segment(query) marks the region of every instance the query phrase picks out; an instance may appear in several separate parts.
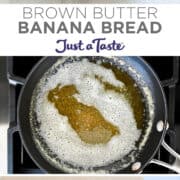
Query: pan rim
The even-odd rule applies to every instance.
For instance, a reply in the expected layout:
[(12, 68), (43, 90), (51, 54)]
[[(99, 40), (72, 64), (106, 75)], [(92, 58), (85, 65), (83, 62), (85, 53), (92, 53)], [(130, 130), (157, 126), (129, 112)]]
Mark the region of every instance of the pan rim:
[[(26, 78), (25, 77), (25, 82), (20, 92), (19, 99), (18, 97), (17, 110), (17, 127), (18, 127), (21, 140), (25, 148), (28, 153), (28, 154), (36, 165), (39, 167), (40, 167), (41, 171), (42, 169), (45, 174), (47, 171), (34, 157), (27, 146), (27, 144), (24, 139), (24, 135), (22, 133), (22, 129), (20, 125), (19, 109), (20, 109), (22, 98), (23, 94), (25, 90), (24, 90), (26, 86), (26, 85), (30, 79), (35, 70), (39, 67), (41, 63), (49, 57), (47, 56), (43, 57), (41, 58), (43, 59), (38, 60), (40, 61), (36, 63), (34, 67), (33, 65), (33, 67)], [(41, 153), (38, 154), (41, 156)], [(42, 158), (46, 161), (43, 157)]]
[[(152, 68), (142, 57), (138, 56), (136, 56), (140, 59), (142, 60), (140, 61), (144, 61), (143, 62), (148, 68), (151, 72), (156, 80), (156, 82), (157, 82), (161, 92), (164, 103), (164, 109), (165, 113), (164, 115), (165, 117), (163, 121), (164, 122), (164, 126), (161, 137), (159, 141), (159, 143), (156, 147), (156, 148), (152, 154), (148, 161), (146, 161), (142, 167), (138, 172), (141, 173), (142, 170), (143, 172), (143, 170), (150, 162), (153, 158), (157, 152), (161, 145), (163, 140), (164, 140), (166, 133), (166, 129), (168, 116), (167, 107), (167, 103), (165, 93), (160, 80), (159, 78)], [(131, 55), (130, 57), (132, 57)]]
[[(47, 57), (43, 57), (39, 62), (38, 61), (35, 65), (31, 70), (27, 77), (26, 76), (25, 82), (21, 90), (20, 95), (18, 100), (17, 111), (17, 123), (19, 131), (20, 136), (26, 150), (30, 156), (33, 161), (45, 172), (49, 172), (47, 169), (44, 169), (44, 168), (34, 157), (27, 146), (27, 144), (24, 139), (24, 135), (22, 133), (22, 129), (20, 125), (19, 109), (20, 109), (22, 98), (25, 88), (30, 79), (31, 79), (32, 75), (36, 69), (40, 66), (41, 63), (48, 58), (55, 58), (57, 61), (57, 58), (61, 58), (63, 57), (45, 56)], [(162, 95), (162, 97), (164, 104), (164, 112), (165, 112), (163, 121), (166, 127), (167, 121), (167, 115), (168, 117), (167, 108), (167, 104), (165, 94), (161, 83), (158, 77), (154, 71), (151, 67), (142, 57), (138, 56), (115, 56), (113, 57), (124, 58), (133, 58), (135, 57), (142, 61), (147, 67), (151, 72), (157, 83), (159, 87), (159, 89)], [(140, 173), (147, 165), (152, 160), (160, 146), (163, 140), (166, 133), (166, 128), (164, 128), (159, 139), (159, 142), (152, 154), (150, 158), (145, 162), (139, 170), (133, 173)], [(53, 166), (53, 168), (57, 169), (57, 172), (60, 172), (60, 170)], [(42, 156), (45, 161), (49, 162)], [(128, 173), (132, 173), (134, 172), (130, 172)], [(40, 151), (39, 154), (41, 155)], [(50, 172), (50, 173), (54, 173), (52, 172)], [(50, 165), (52, 166), (51, 163)], [(123, 168), (122, 171), (124, 170)]]

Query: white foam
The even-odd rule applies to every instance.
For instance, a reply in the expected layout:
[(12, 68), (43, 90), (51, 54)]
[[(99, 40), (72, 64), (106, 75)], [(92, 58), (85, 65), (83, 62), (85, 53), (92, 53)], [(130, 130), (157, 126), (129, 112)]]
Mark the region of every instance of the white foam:
[[(86, 167), (84, 168), (90, 167), (107, 165), (112, 162), (121, 158), (135, 148), (135, 141), (137, 141), (141, 132), (137, 129), (136, 124), (132, 110), (128, 102), (123, 95), (120, 95), (112, 91), (105, 91), (102, 84), (96, 79), (93, 77), (96, 75), (115, 86), (121, 87), (125, 84), (116, 79), (112, 71), (105, 68), (97, 64), (94, 64), (87, 61), (80, 62), (76, 62), (64, 65), (66, 66), (59, 69), (56, 74), (49, 77), (47, 83), (43, 84), (40, 92), (37, 97), (36, 106), (37, 119), (41, 123), (40, 132), (47, 144), (55, 154), (57, 154), (60, 159), (67, 161), (75, 165)], [(59, 82), (61, 86), (74, 84), (79, 92), (80, 93), (75, 95), (77, 100), (85, 104), (95, 106), (105, 118), (113, 124), (119, 127), (120, 131), (120, 135), (115, 136), (106, 144), (93, 145), (87, 144), (82, 141), (74, 130), (73, 130), (68, 122), (68, 118), (59, 114), (57, 110), (52, 103), (48, 102), (47, 98), (47, 94), (49, 90), (56, 87)]]

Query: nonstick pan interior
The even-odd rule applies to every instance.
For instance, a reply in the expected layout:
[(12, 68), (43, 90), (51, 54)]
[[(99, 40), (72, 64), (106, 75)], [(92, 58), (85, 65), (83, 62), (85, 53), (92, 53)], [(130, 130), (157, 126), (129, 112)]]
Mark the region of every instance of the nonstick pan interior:
[[(117, 58), (91, 57), (87, 57), (93, 60), (102, 60), (109, 61), (115, 66), (119, 66), (135, 80), (141, 90), (143, 95), (146, 96), (143, 92), (143, 87), (148, 86), (154, 103), (154, 116), (153, 120), (152, 127), (150, 127), (148, 117), (151, 112), (150, 111), (146, 117), (147, 121), (145, 124), (145, 128), (140, 141), (142, 142), (143, 137), (147, 132), (148, 126), (151, 132), (145, 145), (142, 149), (140, 148), (135, 151), (133, 151), (124, 158), (113, 163), (105, 167), (95, 167), (87, 170), (87, 171), (113, 173), (122, 172), (126, 173), (135, 172), (139, 172), (153, 156), (160, 143), (163, 133), (156, 130), (156, 126), (157, 122), (161, 120), (165, 122), (166, 118), (166, 104), (162, 90), (162, 89), (157, 78), (149, 66), (141, 59), (137, 57), (123, 57)], [(48, 69), (56, 62), (58, 58), (52, 57), (47, 57), (40, 62), (31, 72), (21, 94), (18, 111), (19, 117), (19, 125), (22, 139), (26, 148), (31, 156), (34, 160), (41, 168), (46, 170), (47, 172), (54, 173), (58, 172), (79, 173), (83, 172), (83, 169), (80, 167), (73, 167), (72, 165), (57, 159), (57, 158), (53, 153), (49, 153), (49, 157), (45, 156), (42, 151), (41, 154), (39, 150), (33, 139), (29, 119), (29, 114), (30, 104), (32, 96), (34, 89), (41, 78)], [(132, 171), (132, 165), (136, 162), (139, 162), (140, 168), (135, 171)], [(63, 162), (63, 167), (53, 164), (52, 160), (56, 161), (61, 165)], [(72, 58), (67, 58), (66, 62), (71, 63)], [(134, 162), (130, 162), (132, 155), (135, 159)], [(136, 72), (134, 73), (131, 68), (133, 68)], [(74, 58), (78, 60), (81, 60), (81, 58)], [(140, 75), (137, 76), (136, 71)], [(38, 122), (34, 125), (38, 126)], [(147, 102), (151, 100), (146, 99)], [(34, 120), (36, 115), (34, 113)], [(44, 142), (43, 144), (45, 147), (46, 145)], [(146, 103), (147, 107), (149, 105)]]

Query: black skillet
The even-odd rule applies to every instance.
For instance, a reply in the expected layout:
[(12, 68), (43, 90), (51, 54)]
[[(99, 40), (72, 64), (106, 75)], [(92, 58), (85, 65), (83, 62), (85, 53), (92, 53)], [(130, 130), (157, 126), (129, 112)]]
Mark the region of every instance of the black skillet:
[[(166, 107), (166, 102), (163, 90), (159, 81), (156, 75), (149, 65), (140, 57), (116, 57), (116, 59), (123, 59), (125, 63), (129, 66), (134, 68), (140, 75), (143, 80), (148, 86), (151, 92), (155, 107), (154, 114), (155, 114), (153, 122), (152, 128), (147, 141), (144, 147), (138, 154), (134, 162), (130, 164), (126, 167), (121, 169), (123, 163), (119, 160), (109, 165), (110, 166), (94, 168), (95, 171), (101, 170), (105, 170), (110, 173), (139, 173), (143, 170), (146, 165), (148, 165), (153, 158), (157, 150), (163, 141), (166, 129), (167, 112)], [(45, 57), (34, 67), (28, 76), (24, 85), (21, 91), (20, 97), (18, 103), (18, 108), (17, 112), (18, 116), (18, 124), (22, 141), (24, 146), (31, 157), (36, 164), (43, 170), (48, 173), (68, 173), (61, 169), (57, 168), (50, 163), (39, 151), (36, 146), (32, 137), (29, 118), (29, 112), (31, 99), (33, 91), (36, 85), (46, 71), (56, 62), (59, 57)], [(114, 64), (123, 68), (117, 60)], [(104, 57), (96, 57), (96, 59), (101, 59)], [(132, 78), (136, 81), (136, 77)], [(126, 68), (124, 71), (128, 71)]]

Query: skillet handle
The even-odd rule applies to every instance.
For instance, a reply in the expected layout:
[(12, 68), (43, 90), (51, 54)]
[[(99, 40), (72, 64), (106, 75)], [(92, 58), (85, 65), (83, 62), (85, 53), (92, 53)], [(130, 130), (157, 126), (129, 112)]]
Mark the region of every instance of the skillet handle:
[(177, 159), (175, 161), (172, 165), (162, 161), (156, 159), (152, 159), (150, 163), (162, 166), (171, 170), (179, 174), (180, 174), (180, 154), (179, 154), (176, 152), (163, 140), (162, 145), (164, 148), (166, 150), (173, 156)]

